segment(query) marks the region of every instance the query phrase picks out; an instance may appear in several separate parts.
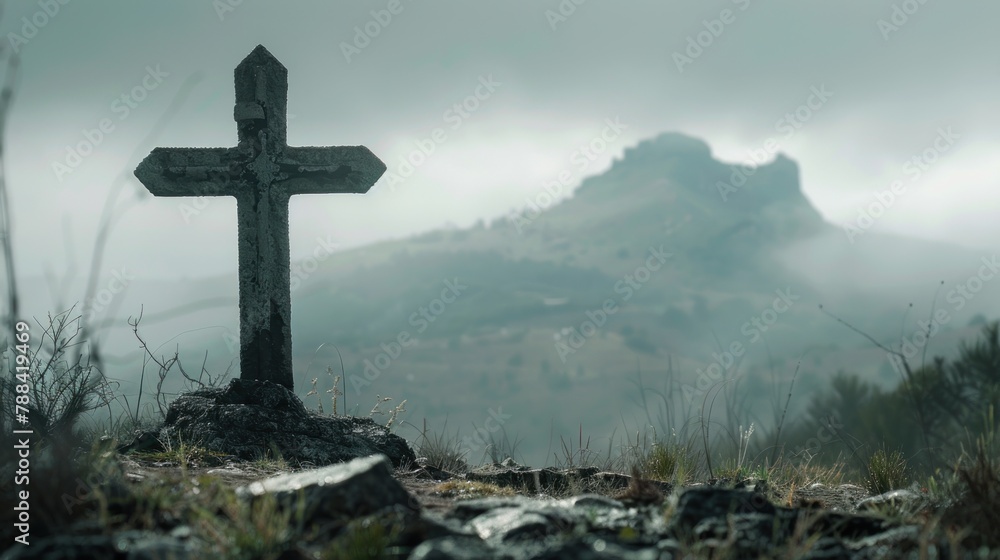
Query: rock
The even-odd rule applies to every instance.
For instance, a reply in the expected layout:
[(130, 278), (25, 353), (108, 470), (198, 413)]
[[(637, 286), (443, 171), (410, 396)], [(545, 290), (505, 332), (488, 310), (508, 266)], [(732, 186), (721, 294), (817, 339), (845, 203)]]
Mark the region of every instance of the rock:
[(533, 539), (557, 532), (555, 528), (545, 516), (538, 513), (524, 511), (519, 508), (503, 508), (491, 510), (471, 520), (470, 525), (482, 539), (499, 543), (522, 539)]
[(779, 520), (773, 513), (746, 513), (737, 515), (708, 517), (697, 524), (693, 530), (695, 540), (719, 546), (725, 542), (731, 555), (738, 558), (755, 557), (761, 552), (776, 549), (791, 536), (791, 523), (786, 519)]
[[(583, 467), (564, 469), (523, 467), (509, 459), (503, 462), (479, 468), (465, 474), (464, 478), (468, 480), (487, 483), (535, 494), (546, 492), (562, 493), (567, 491), (578, 493), (605, 491), (612, 489), (625, 489), (629, 487), (633, 477), (624, 474), (601, 471), (595, 467)], [(663, 481), (643, 480), (647, 485), (655, 487), (664, 494), (669, 494), (672, 490), (672, 485)]]
[(499, 465), (506, 468), (519, 468), (524, 466), (516, 462), (513, 458), (509, 457), (500, 462)]
[(857, 503), (870, 495), (859, 485), (843, 484), (835, 486), (828, 486), (821, 483), (812, 483), (806, 487), (796, 490), (795, 495), (798, 505), (808, 507), (816, 506), (826, 509), (836, 511), (855, 512)]
[(481, 560), (492, 557), (495, 551), (479, 538), (473, 537), (444, 537), (423, 542), (412, 551), (408, 560)]
[(578, 480), (596, 474), (597, 470), (580, 472), (561, 471), (550, 468), (533, 469), (525, 467), (516, 466), (510, 467), (500, 464), (491, 466), (466, 473), (465, 478), (472, 481), (482, 482), (538, 494), (547, 491), (562, 491), (569, 487), (573, 480)]
[(152, 536), (136, 542), (128, 552), (127, 560), (179, 560), (189, 558), (195, 559), (202, 556), (198, 553), (200, 549), (191, 542), (185, 542), (179, 539), (166, 536)]
[[(922, 542), (939, 551), (950, 550), (944, 533), (930, 534), (920, 520), (907, 523), (870, 514), (773, 505), (758, 491), (760, 484), (747, 484), (741, 489), (700, 484), (672, 496), (673, 507), (625, 502), (597, 494), (580, 494), (564, 498), (509, 496), (459, 501), (446, 510), (423, 509), (395, 478), (387, 457), (373, 456), (326, 467), (271, 477), (238, 488), (236, 494), (247, 501), (274, 498), (284, 509), (302, 507), (302, 518), (281, 558), (293, 559), (318, 557), (336, 541), (377, 547), (384, 557), (435, 560), (501, 559), (552, 560), (567, 558), (588, 560), (623, 559), (641, 560), (722, 557), (732, 558), (793, 557), (814, 560), (849, 560), (917, 557)], [(194, 536), (198, 528), (183, 524), (161, 527), (167, 534), (131, 530), (110, 536), (59, 535), (8, 551), (0, 560), (67, 558), (113, 558), (121, 560), (146, 560), (206, 557), (204, 545)], [(378, 541), (350, 541), (376, 525), (380, 526)], [(517, 472), (540, 471), (511, 466)]]
[(534, 560), (558, 560), (571, 558), (575, 560), (657, 560), (662, 558), (659, 551), (654, 548), (649, 548), (633, 546), (592, 536), (583, 536), (555, 544), (530, 558)]
[(489, 498), (459, 503), (445, 517), (459, 522), (463, 530), (473, 530), (473, 535), (448, 535), (426, 540), (412, 549), (409, 560), (521, 559), (530, 560), (582, 559), (589, 560), (729, 557), (734, 558), (788, 557), (822, 560), (908, 557), (894, 552), (910, 549), (920, 531), (916, 526), (896, 526), (879, 518), (837, 512), (804, 510), (774, 506), (756, 492), (703, 486), (682, 493), (668, 523), (661, 507), (629, 508), (610, 498), (590, 495), (554, 500), (519, 497)]
[(30, 546), (15, 545), (10, 548), (1, 556), (0, 560), (87, 560), (97, 558), (116, 558), (117, 553), (112, 538), (106, 535), (86, 536), (67, 536), (59, 535), (30, 542)]
[[(386, 457), (381, 454), (369, 457), (356, 459), (344, 464), (333, 465), (318, 469), (276, 476), (237, 488), (236, 495), (244, 499), (257, 500), (269, 496), (275, 498), (280, 506), (303, 514), (302, 522), (308, 525), (327, 519), (367, 515), (392, 506), (400, 505), (415, 511), (420, 509), (419, 504), (392, 475), (392, 469)], [(300, 496), (304, 503), (299, 505)]]
[(286, 461), (317, 466), (329, 465), (378, 454), (386, 455), (394, 467), (415, 463), (415, 455), (404, 439), (392, 433), (369, 418), (323, 416), (307, 410), (299, 398), (284, 386), (272, 382), (233, 379), (227, 387), (202, 389), (180, 396), (170, 405), (164, 424), (153, 438), (147, 432), (121, 450), (152, 449), (166, 441), (182, 441), (189, 444), (197, 444), (213, 451), (246, 460), (255, 460), (275, 452)]
[(869, 511), (887, 507), (903, 507), (909, 505), (919, 505), (924, 501), (924, 497), (914, 491), (903, 489), (898, 489), (864, 499), (857, 504), (857, 511)]
[[(875, 559), (884, 558), (892, 554), (896, 557), (917, 557), (916, 553), (921, 549), (921, 526), (909, 526), (895, 527), (846, 544), (852, 552), (854, 558), (868, 558)], [(927, 548), (948, 551), (950, 547), (946, 539), (939, 538), (937, 539), (927, 539)]]
[(694, 531), (697, 525), (707, 518), (723, 518), (731, 514), (737, 514), (760, 513), (773, 516), (776, 511), (775, 506), (771, 504), (763, 494), (749, 491), (728, 489), (712, 487), (700, 487), (687, 490), (679, 496), (677, 507), (672, 520), (674, 528), (681, 533), (689, 533)]
[(145, 531), (125, 531), (113, 536), (103, 535), (60, 535), (42, 539), (26, 547), (18, 546), (9, 549), (0, 558), (4, 560), (77, 560), (110, 559), (133, 560), (180, 560), (202, 558), (201, 549), (196, 541), (177, 538)]

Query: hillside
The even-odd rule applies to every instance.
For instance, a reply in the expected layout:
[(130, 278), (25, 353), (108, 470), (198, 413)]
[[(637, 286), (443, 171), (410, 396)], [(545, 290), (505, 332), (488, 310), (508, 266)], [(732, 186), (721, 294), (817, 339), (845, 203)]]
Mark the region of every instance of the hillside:
[[(585, 179), (570, 197), (539, 212), (529, 208), (473, 229), (434, 231), (409, 240), (382, 243), (338, 254), (335, 261), (307, 281), (293, 299), (297, 364), (314, 364), (296, 380), (302, 385), (328, 365), (340, 366), (332, 345), (338, 345), (354, 384), (348, 383), (349, 406), (367, 407), (377, 394), (409, 399), (411, 417), (454, 421), (464, 432), (482, 423), (492, 407), (514, 412), (515, 433), (552, 423), (557, 435), (577, 432), (576, 419), (585, 418), (584, 431), (607, 432), (618, 426), (638, 394), (634, 383), (640, 370), (646, 385), (657, 385), (670, 364), (679, 380), (692, 386), (713, 361), (729, 367), (727, 378), (741, 372), (759, 414), (770, 418), (769, 400), (776, 392), (770, 372), (786, 381), (803, 351), (809, 354), (798, 387), (802, 393), (823, 388), (830, 373), (846, 367), (890, 384), (898, 379), (880, 351), (818, 310), (821, 303), (886, 343), (898, 342), (908, 302), (928, 307), (939, 280), (964, 279), (981, 257), (956, 247), (871, 233), (852, 245), (839, 227), (826, 223), (802, 193), (797, 163), (782, 155), (754, 170), (734, 193), (719, 184), (733, 184), (734, 166), (714, 159), (707, 143), (678, 134), (665, 134), (630, 149), (603, 174)], [(976, 331), (964, 329), (973, 307), (987, 304), (985, 296), (936, 339), (930, 350), (944, 352)], [(467, 286), (452, 302), (431, 307), (447, 280)], [(712, 353), (735, 344), (746, 350), (740, 367)], [(670, 254), (659, 269), (642, 271), (651, 255)], [(408, 340), (395, 357), (390, 350), (401, 334)], [(610, 301), (614, 310), (602, 323), (600, 310)], [(537, 452), (543, 441), (524, 444)]]
[[(539, 187), (538, 210), (528, 208), (471, 229), (434, 231), (409, 239), (379, 243), (335, 254), (293, 290), (293, 338), (297, 393), (306, 395), (313, 377), (329, 411), (327, 366), (339, 373), (341, 355), (347, 372), (348, 408), (369, 411), (377, 395), (407, 400), (407, 419), (470, 434), (497, 416), (512, 439), (519, 433), (527, 462), (544, 463), (550, 425), (555, 439), (582, 431), (602, 438), (627, 423), (634, 432), (640, 372), (644, 386), (663, 389), (668, 370), (689, 391), (707, 383), (706, 374), (742, 377), (741, 392), (752, 406), (744, 422), (768, 423), (776, 397), (804, 355), (795, 393), (802, 395), (825, 388), (830, 375), (844, 368), (886, 385), (899, 381), (882, 352), (820, 311), (819, 303), (889, 345), (914, 332), (914, 321), (926, 315), (940, 281), (964, 281), (977, 270), (982, 255), (952, 246), (867, 232), (852, 245), (840, 227), (827, 223), (804, 195), (796, 162), (782, 155), (757, 169), (743, 168), (745, 183), (733, 180), (738, 166), (716, 160), (706, 142), (671, 132), (632, 147), (604, 173), (586, 178), (570, 196), (550, 205)], [(217, 334), (195, 333), (176, 340), (169, 337), (191, 330), (190, 318), (157, 326), (153, 340), (177, 342), (191, 363), (209, 353), (212, 370), (221, 371), (233, 361), (236, 314), (233, 277), (187, 281), (177, 288), (133, 286), (126, 307), (144, 302), (150, 330), (157, 314), (198, 299), (232, 298), (232, 306), (199, 309), (198, 322)], [(997, 301), (987, 291), (952, 315), (929, 347), (931, 354), (952, 352), (959, 341), (979, 334), (966, 326), (974, 314), (996, 315)], [(469, 454), (477, 461), (486, 444), (475, 439)], [(951, 311), (943, 290), (936, 301)]]

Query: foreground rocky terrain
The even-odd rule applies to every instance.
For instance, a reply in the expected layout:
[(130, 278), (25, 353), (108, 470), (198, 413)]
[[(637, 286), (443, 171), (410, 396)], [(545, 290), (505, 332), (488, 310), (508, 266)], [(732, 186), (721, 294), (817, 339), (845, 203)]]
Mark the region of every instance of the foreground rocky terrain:
[[(811, 558), (815, 559), (908, 558), (995, 558), (997, 552), (964, 550), (917, 519), (931, 519), (938, 509), (918, 493), (903, 490), (872, 498), (857, 485), (827, 486), (816, 484), (794, 491), (783, 504), (774, 503), (766, 483), (757, 481), (715, 481), (682, 488), (591, 468), (534, 470), (508, 461), (457, 476), (425, 465), (394, 470), (385, 455), (374, 455), (331, 466), (266, 475), (253, 462), (227, 461), (215, 466), (145, 461), (119, 457), (121, 489), (108, 482), (109, 514), (138, 513), (136, 504), (123, 496), (137, 488), (166, 487), (181, 500), (198, 501), (217, 491), (228, 491), (257, 515), (245, 534), (211, 541), (213, 522), (195, 515), (185, 519), (172, 517), (170, 507), (154, 508), (155, 519), (144, 528), (110, 533), (91, 523), (78, 523), (69, 530), (7, 551), (1, 559), (96, 558), (146, 559), (159, 558), (284, 558), (532, 559)], [(224, 508), (209, 515), (223, 518), (234, 515)], [(217, 458), (202, 463), (223, 462)]]
[[(859, 485), (818, 483), (815, 478), (760, 471), (769, 478), (714, 479), (680, 485), (644, 478), (636, 466), (630, 475), (589, 467), (529, 468), (510, 460), (452, 473), (415, 454), (406, 442), (369, 418), (329, 417), (307, 411), (296, 396), (278, 384), (236, 380), (224, 388), (205, 388), (179, 397), (172, 403), (162, 425), (119, 446), (112, 440), (86, 454), (70, 442), (51, 446), (32, 463), (31, 546), (15, 545), (0, 556), (0, 560), (75, 558), (128, 560), (221, 558), (272, 559), (562, 559), (800, 558), (823, 559), (930, 558), (1000, 558), (992, 531), (1000, 522), (1000, 484), (993, 463), (983, 460), (979, 469), (960, 471), (966, 490), (943, 502), (919, 487), (872, 496)], [(0, 513), (0, 526), (8, 533), (13, 525), (9, 510)]]

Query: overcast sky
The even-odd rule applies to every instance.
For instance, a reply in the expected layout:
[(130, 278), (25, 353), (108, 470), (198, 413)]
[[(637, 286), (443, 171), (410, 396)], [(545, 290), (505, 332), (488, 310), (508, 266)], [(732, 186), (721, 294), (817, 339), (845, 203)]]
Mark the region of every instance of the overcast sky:
[[(86, 266), (104, 201), (118, 184), (125, 209), (111, 237), (103, 271), (127, 269), (137, 278), (236, 274), (236, 224), (234, 199), (134, 199), (145, 191), (130, 173), (153, 146), (227, 147), (235, 145), (233, 68), (260, 43), (289, 69), (290, 145), (366, 145), (388, 165), (388, 172), (367, 195), (300, 196), (291, 201), (292, 256), (309, 254), (323, 237), (348, 247), (452, 224), (461, 227), (500, 217), (532, 198), (564, 169), (572, 172), (572, 188), (585, 176), (603, 171), (625, 148), (669, 130), (700, 137), (725, 161), (741, 162), (772, 139), (800, 165), (804, 192), (827, 220), (844, 225), (897, 179), (906, 187), (872, 228), (990, 250), (1000, 238), (1000, 18), (1000, 3), (984, 0), (842, 0), (825, 2), (793, 0), (602, 1), (598, 0), (411, 1), (117, 0), (39, 0), (7, 5), (0, 25), (7, 54), (16, 49), (22, 63), (7, 131), (5, 156), (20, 276), (64, 271), (70, 261)], [(601, 135), (609, 120), (621, 122), (625, 131), (586, 167), (571, 162), (574, 152)], [(406, 178), (401, 163), (420, 143), (435, 147)], [(935, 160), (917, 175), (905, 163), (936, 145)], [(95, 135), (104, 119), (108, 131)]]

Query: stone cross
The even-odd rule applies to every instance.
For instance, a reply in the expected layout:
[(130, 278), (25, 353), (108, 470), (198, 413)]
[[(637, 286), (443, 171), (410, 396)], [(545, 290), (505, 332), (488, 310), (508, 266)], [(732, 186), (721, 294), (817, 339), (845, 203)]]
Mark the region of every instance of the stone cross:
[(387, 166), (364, 146), (326, 147), (289, 147), (286, 142), (287, 69), (262, 46), (257, 46), (235, 69), (235, 117), (239, 144), (234, 148), (155, 148), (136, 168), (135, 175), (154, 196), (233, 196), (237, 199), (240, 332), (240, 378), (246, 380), (269, 380), (293, 389), (290, 319), (291, 315), (288, 203), (291, 194), (366, 193), (385, 171)]

